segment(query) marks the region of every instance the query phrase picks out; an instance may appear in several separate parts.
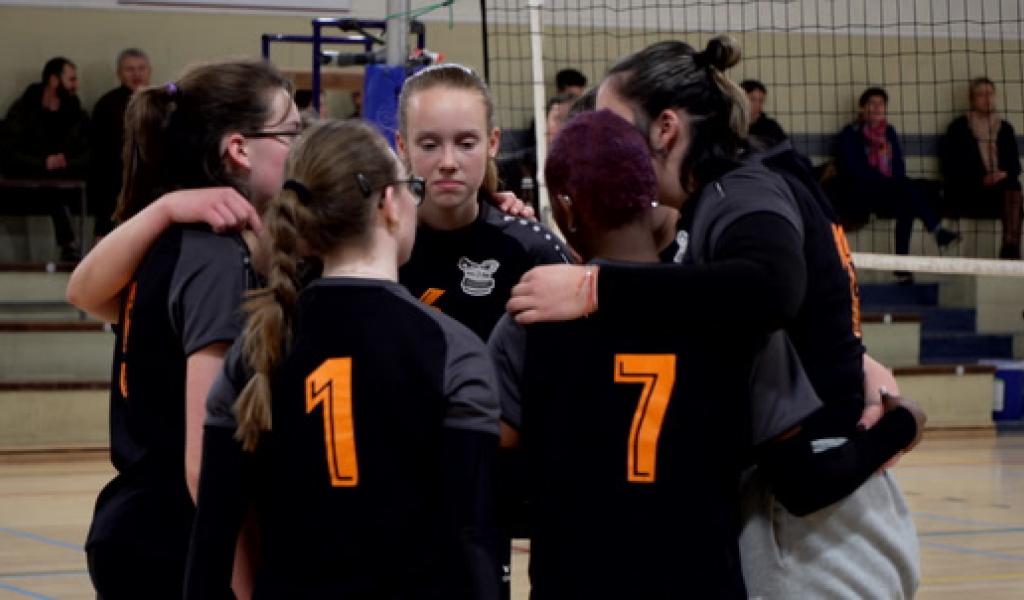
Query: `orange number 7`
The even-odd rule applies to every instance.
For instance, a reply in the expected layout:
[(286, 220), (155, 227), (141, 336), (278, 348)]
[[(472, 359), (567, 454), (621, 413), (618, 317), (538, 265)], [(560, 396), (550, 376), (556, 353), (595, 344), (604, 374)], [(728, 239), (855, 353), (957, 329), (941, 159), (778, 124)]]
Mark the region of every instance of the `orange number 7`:
[(324, 428), (324, 435), (331, 485), (335, 487), (355, 487), (358, 483), (358, 469), (352, 415), (352, 359), (347, 358), (332, 358), (325, 361), (306, 378), (306, 413), (311, 413), (318, 405), (322, 405)]
[(615, 383), (641, 383), (643, 387), (633, 418), (627, 450), (627, 478), (629, 482), (654, 483), (658, 441), (664, 418), (671, 396), (675, 379), (676, 356), (669, 354), (615, 354)]

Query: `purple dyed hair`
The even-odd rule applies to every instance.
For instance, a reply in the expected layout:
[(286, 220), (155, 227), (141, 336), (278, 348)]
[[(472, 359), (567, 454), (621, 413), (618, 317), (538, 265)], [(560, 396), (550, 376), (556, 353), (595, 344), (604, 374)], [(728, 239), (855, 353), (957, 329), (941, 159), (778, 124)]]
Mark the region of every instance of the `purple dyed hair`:
[(642, 210), (649, 209), (656, 200), (656, 179), (648, 146), (639, 132), (625, 120), (608, 110), (585, 112), (570, 120), (558, 133), (551, 146), (545, 169), (547, 184), (553, 198), (562, 195), (569, 196), (579, 216), (587, 225), (612, 229), (634, 220)]

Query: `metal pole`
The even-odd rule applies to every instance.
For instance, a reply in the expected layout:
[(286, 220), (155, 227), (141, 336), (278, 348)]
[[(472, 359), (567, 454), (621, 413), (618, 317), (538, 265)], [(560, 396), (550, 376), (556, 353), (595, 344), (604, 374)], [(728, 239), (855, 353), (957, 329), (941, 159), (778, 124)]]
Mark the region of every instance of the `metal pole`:
[(540, 213), (539, 217), (540, 221), (552, 229), (557, 231), (557, 227), (553, 220), (544, 173), (547, 152), (546, 141), (545, 88), (542, 46), (541, 13), (543, 5), (543, 0), (529, 0), (530, 38), (533, 87), (533, 99), (537, 164), (537, 196)]
[(482, 35), (483, 62), (484, 78), (485, 82), (490, 83), (490, 64), (489, 50), (488, 27), (487, 19), (486, 0), (480, 0), (481, 23)]
[(409, 28), (409, 13), (411, 9), (411, 0), (387, 0), (387, 15), (401, 15), (390, 19), (387, 24), (386, 35), (386, 59), (388, 65), (405, 65), (409, 56), (408, 42)]
[(312, 97), (312, 107), (315, 113), (319, 114), (321, 108), (320, 103), (321, 75), (321, 53), (322, 39), (321, 32), (321, 24), (318, 19), (314, 19), (312, 23), (313, 28), (312, 51), (311, 89)]

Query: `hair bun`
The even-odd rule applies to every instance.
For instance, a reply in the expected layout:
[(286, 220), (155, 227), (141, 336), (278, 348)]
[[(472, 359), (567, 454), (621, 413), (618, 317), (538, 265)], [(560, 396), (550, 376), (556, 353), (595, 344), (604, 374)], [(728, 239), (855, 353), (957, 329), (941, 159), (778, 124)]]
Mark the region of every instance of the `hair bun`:
[(712, 66), (721, 71), (724, 71), (738, 63), (741, 57), (741, 49), (738, 41), (730, 35), (723, 34), (711, 38), (701, 55), (701, 61), (705, 64)]

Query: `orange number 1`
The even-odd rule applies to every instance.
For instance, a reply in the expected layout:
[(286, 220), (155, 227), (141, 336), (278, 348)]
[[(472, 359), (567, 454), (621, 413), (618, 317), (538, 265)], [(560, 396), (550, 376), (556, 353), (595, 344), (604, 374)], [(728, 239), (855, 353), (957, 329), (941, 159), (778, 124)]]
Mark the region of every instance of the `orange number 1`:
[(322, 405), (323, 415), (325, 444), (332, 487), (355, 487), (358, 483), (358, 471), (352, 413), (352, 359), (347, 358), (332, 358), (325, 361), (306, 378), (306, 408), (307, 414), (312, 412), (318, 405)]
[(671, 354), (615, 354), (615, 383), (642, 383), (643, 387), (633, 418), (627, 450), (627, 478), (628, 482), (645, 483), (654, 483), (658, 440), (674, 385), (676, 356)]

